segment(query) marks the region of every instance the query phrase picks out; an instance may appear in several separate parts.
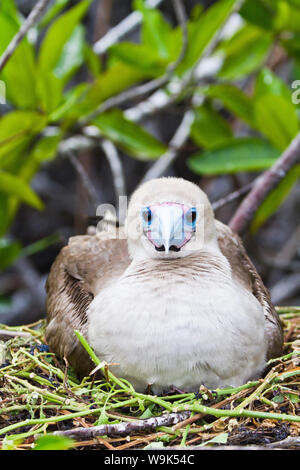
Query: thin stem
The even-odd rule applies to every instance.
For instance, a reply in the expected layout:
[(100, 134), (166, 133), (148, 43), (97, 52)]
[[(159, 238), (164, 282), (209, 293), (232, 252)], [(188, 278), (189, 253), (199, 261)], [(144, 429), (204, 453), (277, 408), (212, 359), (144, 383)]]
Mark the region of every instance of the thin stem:
[(2, 55), (0, 59), (0, 71), (1, 71), (9, 59), (13, 54), (17, 47), (29, 30), (40, 18), (45, 9), (51, 0), (40, 0), (35, 6), (20, 28), (18, 32), (13, 38)]

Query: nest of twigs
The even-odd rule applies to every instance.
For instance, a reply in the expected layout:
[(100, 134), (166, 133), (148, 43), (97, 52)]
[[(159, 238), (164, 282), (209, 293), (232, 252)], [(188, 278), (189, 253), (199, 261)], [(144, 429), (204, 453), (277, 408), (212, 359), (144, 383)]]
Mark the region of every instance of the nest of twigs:
[(269, 371), (264, 378), (233, 388), (209, 390), (201, 386), (198, 393), (175, 393), (159, 396), (137, 393), (127, 381), (115, 377), (110, 371), (108, 365), (99, 361), (83, 338), (78, 335), (84, 347), (89, 351), (97, 369), (102, 369), (105, 379), (96, 381), (94, 374), (79, 382), (71, 368), (49, 351), (44, 339), (45, 321), (18, 327), (0, 326), (0, 448), (5, 449), (64, 449), (68, 448), (89, 449), (109, 449), (113, 450), (155, 448), (202, 448), (206, 446), (216, 447), (222, 445), (243, 447), (253, 445), (257, 448), (300, 448), (300, 349), (300, 307), (279, 307), (278, 311), (284, 325), (285, 335), (284, 355), (269, 362)]

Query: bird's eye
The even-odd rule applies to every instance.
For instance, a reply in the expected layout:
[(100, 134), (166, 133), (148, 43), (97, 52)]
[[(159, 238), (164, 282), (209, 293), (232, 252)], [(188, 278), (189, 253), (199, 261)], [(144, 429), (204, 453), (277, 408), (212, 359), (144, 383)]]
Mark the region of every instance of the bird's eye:
[(142, 209), (142, 219), (145, 226), (149, 226), (151, 223), (152, 217), (152, 213), (150, 208), (149, 207)]
[(196, 208), (192, 207), (193, 208), (189, 209), (185, 215), (185, 220), (188, 225), (192, 226), (192, 228), (195, 228), (196, 224), (197, 215)]

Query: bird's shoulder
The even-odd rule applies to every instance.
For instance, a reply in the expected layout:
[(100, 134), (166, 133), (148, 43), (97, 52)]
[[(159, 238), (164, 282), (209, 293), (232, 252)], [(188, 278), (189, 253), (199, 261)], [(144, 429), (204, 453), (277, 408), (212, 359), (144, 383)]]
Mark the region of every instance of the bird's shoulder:
[(231, 268), (232, 276), (236, 281), (253, 294), (262, 306), (265, 318), (265, 327), (268, 346), (268, 358), (276, 357), (280, 355), (282, 351), (283, 339), (282, 326), (278, 315), (272, 303), (269, 291), (264, 284), (254, 265), (248, 256), (242, 241), (238, 235), (232, 231), (230, 227), (216, 220), (217, 233), (219, 246), (223, 255), (228, 259)]
[(76, 362), (76, 369), (81, 363), (79, 374), (84, 375), (91, 365), (89, 359), (82, 349), (74, 333), (75, 328), (79, 330), (86, 336), (88, 322), (87, 311), (92, 300), (108, 283), (120, 277), (130, 262), (128, 255), (126, 240), (117, 238), (99, 237), (95, 235), (81, 235), (70, 238), (68, 244), (60, 251), (51, 268), (46, 284), (47, 298), (46, 302), (47, 320), (46, 339), (51, 349), (61, 357), (66, 357), (72, 365)]

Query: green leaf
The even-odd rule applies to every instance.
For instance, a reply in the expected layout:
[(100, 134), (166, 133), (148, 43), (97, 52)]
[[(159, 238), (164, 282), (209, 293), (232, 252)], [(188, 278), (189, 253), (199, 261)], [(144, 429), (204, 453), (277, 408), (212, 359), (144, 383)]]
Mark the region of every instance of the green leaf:
[(0, 156), (1, 164), (3, 164), (3, 157), (8, 155), (9, 156), (18, 150), (25, 148), (32, 137), (43, 129), (47, 121), (46, 117), (37, 112), (29, 111), (21, 111), (13, 111), (3, 116), (0, 120)]
[(78, 68), (83, 64), (84, 58), (85, 32), (83, 25), (78, 25), (74, 30), (71, 36), (64, 46), (59, 60), (54, 69), (54, 74), (57, 78), (61, 78), (66, 83)]
[(64, 94), (64, 102), (50, 114), (49, 119), (50, 122), (55, 122), (62, 119), (67, 113), (71, 111), (73, 107), (75, 107), (78, 102), (82, 96), (86, 93), (88, 86), (89, 85), (85, 83), (81, 83), (74, 87)]
[(222, 78), (228, 80), (235, 80), (251, 73), (257, 70), (264, 61), (272, 44), (272, 34), (250, 25), (246, 25), (240, 30), (230, 39), (226, 41), (220, 46), (220, 50), (225, 54), (225, 59), (222, 67), (218, 75)]
[[(32, 45), (24, 38), (8, 61), (3, 69), (0, 78), (6, 83), (6, 97), (9, 102), (21, 108), (34, 108), (36, 104), (37, 100), (35, 87), (36, 71), (34, 59), (34, 51)], [(0, 54), (3, 53), (11, 40), (18, 31), (20, 26), (17, 20), (7, 15), (0, 10), (0, 29), (1, 33)]]
[(272, 401), (276, 403), (283, 403), (285, 400), (284, 395), (280, 394), (281, 395), (275, 395), (277, 396), (273, 397), (271, 401)]
[[(159, 10), (155, 9), (151, 9), (139, 4), (139, 8), (142, 13), (143, 17), (142, 26), (141, 32), (142, 42), (152, 48), (156, 52), (158, 56), (166, 60), (169, 60), (174, 57), (174, 48), (170, 41), (170, 37), (172, 30), (171, 26), (165, 20), (163, 16)], [(179, 45), (178, 54), (180, 50), (181, 42), (180, 40)]]
[(219, 84), (201, 88), (200, 92), (204, 93), (205, 95), (218, 100), (223, 104), (225, 108), (232, 112), (234, 114), (242, 119), (251, 126), (253, 126), (254, 120), (253, 110), (253, 106), (252, 101), (249, 96), (245, 94), (242, 90), (235, 86), (230, 84)]
[(141, 127), (133, 122), (125, 118), (123, 114), (120, 110), (112, 110), (98, 116), (93, 122), (100, 130), (102, 134), (110, 139), (131, 155), (140, 160), (145, 160), (157, 158), (166, 151), (166, 146), (159, 141)]
[(71, 0), (55, 0), (48, 10), (46, 12), (42, 18), (39, 24), (39, 28), (43, 29), (44, 28), (67, 6), (70, 1)]
[(19, 256), (21, 251), (21, 247), (20, 243), (16, 242), (13, 242), (5, 238), (0, 238), (0, 270), (3, 270), (10, 266)]
[(70, 119), (76, 120), (95, 109), (101, 103), (107, 99), (119, 93), (130, 86), (134, 85), (140, 81), (149, 77), (148, 73), (143, 70), (138, 69), (120, 62), (119, 62), (112, 65), (95, 80), (87, 92), (83, 100), (75, 106), (73, 106), (69, 115)]
[(55, 76), (50, 70), (47, 74), (43, 73), (39, 74), (37, 86), (40, 99), (40, 106), (42, 107), (43, 111), (50, 114), (55, 110), (62, 104), (63, 100), (63, 89), (64, 85), (63, 81)]
[(193, 22), (188, 22), (188, 47), (184, 58), (182, 62), (178, 67), (177, 72), (181, 75), (193, 66), (197, 62), (204, 51), (219, 29), (223, 24), (237, 2), (234, 0), (222, 0), (217, 2), (202, 14), (198, 20)]
[(92, 75), (95, 77), (99, 76), (101, 72), (102, 67), (100, 58), (99, 57), (94, 51), (92, 47), (86, 42), (85, 41), (83, 53), (84, 53), (84, 59), (87, 66)]
[(300, 58), (300, 32), (296, 32), (292, 34), (291, 33), (286, 37), (282, 37), (281, 40), (281, 45), (285, 48), (289, 55), (295, 57), (299, 62)]
[(46, 436), (39, 437), (36, 442), (34, 448), (34, 450), (66, 450), (71, 448), (74, 447), (75, 443), (74, 441), (70, 439), (63, 436), (53, 435), (44, 435)]
[(41, 138), (35, 145), (31, 153), (30, 158), (33, 158), (35, 161), (40, 163), (54, 159), (57, 153), (58, 146), (62, 138), (62, 134), (60, 132), (55, 135), (47, 136)]
[(236, 173), (240, 171), (258, 171), (269, 167), (275, 162), (279, 155), (278, 150), (273, 147), (266, 141), (254, 138), (239, 138), (232, 141), (221, 147), (203, 152), (197, 152), (188, 159), (188, 165), (191, 170), (199, 174), (211, 175), (232, 173)]
[(168, 62), (165, 60), (161, 59), (153, 49), (153, 48), (143, 44), (136, 44), (124, 42), (123, 43), (117, 44), (110, 47), (109, 51), (111, 56), (118, 58), (122, 62), (126, 64), (142, 70), (147, 72), (149, 75), (154, 77), (162, 74), (164, 71)]
[(198, 145), (209, 149), (217, 147), (223, 144), (227, 141), (232, 138), (232, 132), (230, 127), (226, 120), (222, 117), (220, 113), (213, 108), (210, 104), (206, 103), (195, 110), (195, 118), (191, 128), (191, 139)]
[(19, 20), (19, 14), (15, 4), (14, 0), (1, 0), (0, 9), (0, 11), (4, 13), (12, 18), (17, 21)]
[(285, 177), (279, 184), (268, 196), (263, 202), (256, 213), (251, 225), (251, 230), (254, 234), (260, 227), (272, 214), (276, 212), (292, 189), (300, 177), (300, 164), (290, 170)]
[(65, 45), (71, 36), (75, 28), (81, 19), (85, 14), (90, 4), (90, 0), (82, 0), (75, 6), (62, 15), (51, 24), (42, 43), (39, 54), (38, 61), (40, 70), (46, 71), (53, 70), (57, 65), (59, 61)]
[(242, 5), (241, 9), (239, 10), (239, 14), (248, 22), (260, 27), (268, 30), (272, 29), (273, 25), (273, 18), (275, 14), (275, 10), (268, 4), (267, 4), (262, 0), (246, 0)]
[(14, 175), (1, 171), (0, 174), (0, 193), (8, 194), (16, 197), (22, 201), (30, 205), (35, 208), (40, 210), (43, 208), (43, 204), (39, 197), (35, 193), (30, 187), (27, 183), (26, 183), (20, 178)]
[(154, 415), (152, 411), (153, 411), (154, 406), (153, 404), (151, 405), (145, 409), (145, 410), (139, 418), (140, 419), (147, 419), (153, 417)]
[(259, 98), (261, 96), (267, 94), (271, 94), (276, 96), (280, 96), (284, 98), (290, 102), (291, 100), (291, 91), (282, 79), (271, 71), (268, 67), (264, 67), (258, 74), (256, 78), (254, 95), (255, 99)]
[(300, 11), (299, 7), (289, 4), (285, 1), (277, 1), (277, 13), (273, 23), (275, 28), (279, 31), (283, 30), (294, 31), (300, 31)]
[(228, 439), (228, 433), (221, 433), (219, 434), (213, 438), (205, 442), (204, 442), (197, 446), (198, 447), (203, 447), (209, 444), (226, 444)]
[(254, 105), (255, 119), (257, 127), (260, 131), (262, 133), (269, 138), (272, 144), (281, 150), (285, 149), (298, 131), (298, 120), (295, 106), (292, 104), (291, 100), (286, 99), (281, 96), (277, 96), (272, 94), (265, 94), (256, 99)]

